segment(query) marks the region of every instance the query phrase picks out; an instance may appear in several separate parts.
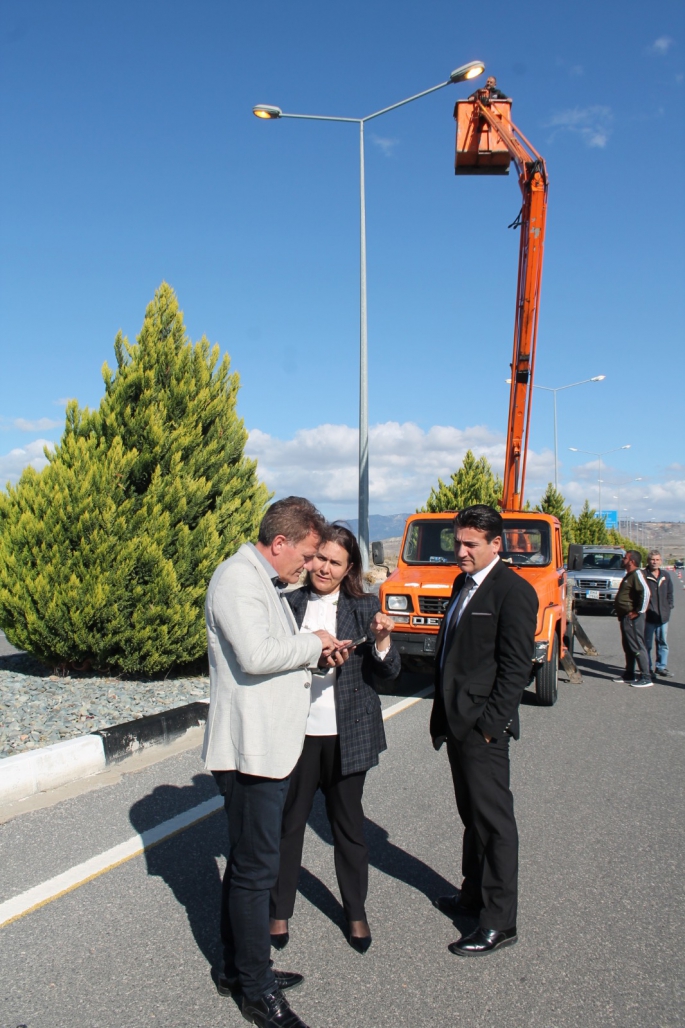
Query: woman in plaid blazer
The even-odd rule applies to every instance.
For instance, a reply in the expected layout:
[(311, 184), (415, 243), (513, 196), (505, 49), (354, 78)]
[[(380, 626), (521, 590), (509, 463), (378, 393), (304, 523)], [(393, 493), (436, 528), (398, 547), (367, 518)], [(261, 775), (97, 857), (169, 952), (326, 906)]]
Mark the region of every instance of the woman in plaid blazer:
[(401, 671), (400, 653), (390, 640), (394, 622), (380, 611), (378, 596), (364, 592), (361, 570), (361, 555), (356, 539), (346, 527), (335, 524), (329, 528), (317, 555), (321, 568), (310, 573), (305, 586), (286, 595), (301, 631), (315, 631), (327, 624), (337, 639), (366, 639), (352, 651), (346, 663), (312, 679), (312, 702), (302, 755), (292, 773), (283, 815), (279, 877), (271, 896), (271, 940), (275, 948), (283, 948), (289, 940), (288, 921), (293, 913), (306, 825), (317, 789), (322, 788), (334, 840), (335, 868), (349, 930), (348, 941), (358, 952), (366, 952), (372, 941), (364, 907), (368, 885), (368, 851), (364, 837), (362, 797), (367, 769), (378, 764), (380, 752), (387, 748), (379, 698), (374, 686), (374, 678), (395, 679)]

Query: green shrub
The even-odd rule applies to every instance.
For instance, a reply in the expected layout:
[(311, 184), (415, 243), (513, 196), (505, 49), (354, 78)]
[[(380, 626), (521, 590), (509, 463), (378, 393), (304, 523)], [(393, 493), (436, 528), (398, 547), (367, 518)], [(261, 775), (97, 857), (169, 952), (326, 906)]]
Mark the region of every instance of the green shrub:
[(104, 366), (105, 393), (98, 410), (80, 409), (74, 400), (68, 404), (64, 434), (42, 473), (26, 468), (17, 486), (0, 495), (0, 624), (11, 643), (57, 665), (151, 674), (196, 660), (205, 652), (204, 595), (213, 570), (243, 542), (254, 538), (269, 495), (256, 476), (256, 463), (243, 456), (247, 432), (235, 411), (239, 377), (229, 373), (230, 361), (204, 339), (193, 345), (187, 338), (176, 295), (163, 283), (148, 308), (138, 342), (132, 346), (119, 332), (115, 341), (116, 372)]

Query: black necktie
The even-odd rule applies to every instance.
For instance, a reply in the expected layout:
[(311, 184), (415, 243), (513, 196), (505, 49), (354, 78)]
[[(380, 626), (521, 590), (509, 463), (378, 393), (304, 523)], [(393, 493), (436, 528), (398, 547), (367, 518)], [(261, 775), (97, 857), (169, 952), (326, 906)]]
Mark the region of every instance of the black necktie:
[(286, 616), (286, 620), (291, 631), (291, 633), (296, 634), (292, 624), (292, 614), (288, 602), (284, 593), (288, 583), (277, 576), (271, 579), (274, 586), (277, 592)]
[(453, 640), (455, 631), (459, 621), (459, 617), (466, 600), (470, 593), (474, 582), (473, 578), (469, 575), (467, 575), (461, 589), (455, 606), (451, 614), (443, 648), (443, 655), (445, 655)]

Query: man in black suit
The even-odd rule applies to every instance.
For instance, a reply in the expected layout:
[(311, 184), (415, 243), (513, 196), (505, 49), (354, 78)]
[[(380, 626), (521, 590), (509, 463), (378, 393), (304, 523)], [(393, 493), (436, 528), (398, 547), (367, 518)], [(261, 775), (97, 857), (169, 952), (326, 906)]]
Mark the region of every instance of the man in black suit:
[(538, 603), (536, 592), (526, 580), (499, 559), (503, 525), (501, 515), (491, 507), (479, 504), (466, 509), (455, 517), (455, 556), (462, 573), (457, 577), (437, 642), (435, 695), (430, 730), (436, 750), (446, 741), (458, 810), (464, 826), (462, 869), (464, 879), (459, 893), (435, 900), (436, 907), (450, 916), (465, 914), (479, 917), (479, 929), (448, 946), (455, 955), (469, 956), (486, 954), (516, 941), (518, 836), (510, 788), (509, 739), (519, 737), (518, 706), (531, 676)]

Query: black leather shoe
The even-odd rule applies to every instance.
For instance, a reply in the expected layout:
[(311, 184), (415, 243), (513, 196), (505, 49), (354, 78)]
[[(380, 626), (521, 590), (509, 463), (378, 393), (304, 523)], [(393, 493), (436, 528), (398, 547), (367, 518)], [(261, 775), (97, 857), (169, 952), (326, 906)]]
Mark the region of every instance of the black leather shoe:
[(433, 905), (444, 914), (451, 918), (455, 918), (459, 916), (476, 917), (480, 915), (480, 906), (477, 905), (462, 898), (462, 892), (460, 891), (452, 895), (439, 897), (433, 900)]
[(274, 934), (270, 935), (271, 946), (277, 950), (281, 950), (285, 948), (289, 941), (289, 931), (284, 933)]
[[(298, 973), (283, 971), (274, 969), (274, 974), (277, 988), (283, 991), (289, 989), (294, 989), (300, 986), (304, 980), (304, 976)], [(231, 995), (240, 991), (240, 982), (238, 977), (228, 977), (222, 973), (217, 976), (217, 990), (222, 995)]]
[(448, 948), (454, 955), (469, 956), (481, 955), (492, 952), (507, 945), (514, 944), (517, 940), (517, 932), (515, 927), (506, 930), (486, 929), (480, 927), (470, 934), (449, 945)]
[(309, 1028), (290, 1007), (282, 992), (278, 989), (273, 992), (263, 995), (257, 1000), (249, 1000), (243, 996), (242, 1009), (243, 1017), (260, 1028)]

